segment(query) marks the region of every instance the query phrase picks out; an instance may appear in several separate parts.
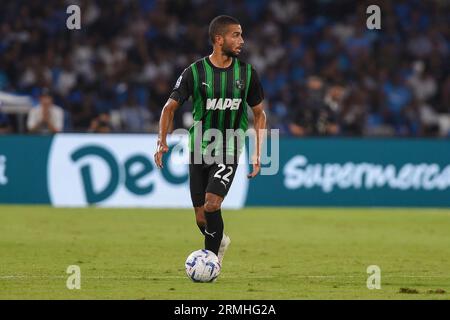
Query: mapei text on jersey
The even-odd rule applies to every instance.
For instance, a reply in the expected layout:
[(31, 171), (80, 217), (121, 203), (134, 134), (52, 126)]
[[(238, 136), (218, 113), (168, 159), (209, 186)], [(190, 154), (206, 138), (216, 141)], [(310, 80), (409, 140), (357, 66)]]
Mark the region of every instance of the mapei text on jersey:
[(242, 99), (238, 98), (232, 98), (234, 99), (228, 98), (224, 98), (212, 99), (208, 98), (207, 100), (206, 107), (207, 110), (225, 110), (229, 108), (231, 109), (229, 110), (235, 110), (239, 109)]

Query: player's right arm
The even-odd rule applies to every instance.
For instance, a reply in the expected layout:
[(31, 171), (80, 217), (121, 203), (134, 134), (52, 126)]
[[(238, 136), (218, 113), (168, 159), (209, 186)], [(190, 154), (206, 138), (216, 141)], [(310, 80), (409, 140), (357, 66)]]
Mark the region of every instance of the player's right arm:
[(159, 123), (159, 132), (157, 145), (157, 149), (154, 156), (155, 162), (158, 167), (163, 168), (162, 159), (163, 154), (167, 152), (168, 148), (166, 139), (170, 124), (173, 122), (174, 114), (176, 110), (180, 105), (175, 99), (169, 98), (166, 103), (162, 110), (162, 111)]
[(165, 153), (169, 150), (166, 139), (169, 128), (173, 121), (175, 111), (180, 106), (191, 96), (193, 88), (193, 77), (191, 67), (185, 69), (178, 79), (170, 96), (163, 108), (161, 114), (159, 124), (159, 131), (157, 147), (154, 157), (157, 167), (162, 168), (163, 164), (162, 158), (164, 153)]

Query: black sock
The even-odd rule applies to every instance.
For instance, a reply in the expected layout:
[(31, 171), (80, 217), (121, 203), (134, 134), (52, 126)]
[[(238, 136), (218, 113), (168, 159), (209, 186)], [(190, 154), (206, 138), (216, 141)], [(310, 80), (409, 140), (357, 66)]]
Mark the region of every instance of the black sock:
[(204, 225), (199, 225), (198, 223), (198, 227), (203, 235), (206, 236), (205, 230), (206, 226)]
[(221, 215), (221, 211), (220, 209), (214, 212), (205, 212), (205, 216), (207, 223), (207, 227), (205, 231), (206, 235), (205, 236), (205, 249), (214, 252), (217, 256), (219, 249), (220, 245), (223, 235), (224, 225), (223, 220)]

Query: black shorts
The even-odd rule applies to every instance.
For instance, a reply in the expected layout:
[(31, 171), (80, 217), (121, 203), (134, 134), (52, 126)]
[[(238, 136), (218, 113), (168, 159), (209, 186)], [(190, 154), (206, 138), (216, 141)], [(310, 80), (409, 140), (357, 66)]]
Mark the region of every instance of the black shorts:
[(224, 198), (227, 194), (230, 188), (236, 172), (238, 164), (237, 161), (231, 164), (223, 163), (218, 163), (208, 164), (204, 163), (200, 164), (194, 164), (192, 160), (189, 165), (190, 187), (191, 198), (194, 207), (204, 206), (206, 193), (212, 193), (220, 196)]

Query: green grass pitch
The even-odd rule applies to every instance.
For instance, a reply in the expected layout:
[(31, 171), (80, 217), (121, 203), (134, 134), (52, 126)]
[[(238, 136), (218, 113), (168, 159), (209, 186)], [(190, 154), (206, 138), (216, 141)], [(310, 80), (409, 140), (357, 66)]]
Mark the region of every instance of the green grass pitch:
[[(223, 210), (226, 231), (233, 241), (225, 257), (221, 274), (217, 282), (209, 284), (192, 283), (185, 275), (184, 262), (190, 252), (203, 247), (203, 240), (196, 226), (192, 210), (104, 209), (63, 209), (40, 206), (0, 206), (0, 299), (450, 299), (450, 210), (420, 209), (249, 208), (241, 210)], [(66, 286), (68, 265), (78, 265), (81, 269), (81, 290), (69, 290)], [(381, 269), (381, 289), (369, 290), (366, 285), (369, 275), (366, 271), (369, 265), (378, 265)]]

